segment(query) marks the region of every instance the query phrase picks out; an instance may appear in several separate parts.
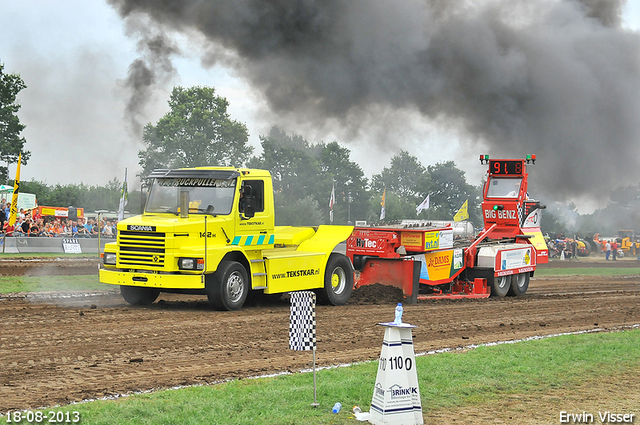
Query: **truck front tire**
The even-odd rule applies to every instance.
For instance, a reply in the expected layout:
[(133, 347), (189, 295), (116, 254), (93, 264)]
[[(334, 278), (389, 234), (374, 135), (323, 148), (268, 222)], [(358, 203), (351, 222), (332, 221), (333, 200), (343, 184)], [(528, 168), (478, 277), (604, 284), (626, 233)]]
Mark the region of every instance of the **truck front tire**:
[(245, 269), (240, 263), (233, 261), (222, 261), (219, 266), (216, 272), (211, 275), (207, 276), (206, 285), (207, 296), (209, 301), (216, 310), (237, 310), (242, 307), (247, 297), (249, 290), (249, 282), (247, 273)]
[(347, 303), (353, 291), (354, 279), (354, 272), (351, 263), (347, 257), (341, 254), (334, 253), (330, 255), (325, 271), (324, 284), (324, 288), (320, 290), (316, 291), (318, 296), (318, 300), (320, 304), (343, 305)]
[(122, 296), (126, 302), (132, 305), (149, 305), (153, 303), (158, 297), (160, 292), (152, 288), (129, 286), (121, 285), (120, 287)]

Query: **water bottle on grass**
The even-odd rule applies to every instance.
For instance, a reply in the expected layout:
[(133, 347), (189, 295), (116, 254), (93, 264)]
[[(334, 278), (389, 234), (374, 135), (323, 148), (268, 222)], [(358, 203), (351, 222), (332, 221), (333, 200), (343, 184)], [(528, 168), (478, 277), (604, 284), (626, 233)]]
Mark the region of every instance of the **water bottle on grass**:
[(402, 318), (403, 310), (402, 303), (398, 303), (395, 309), (395, 319), (393, 323), (397, 325), (398, 325), (402, 323)]
[(332, 409), (332, 412), (335, 413), (339, 413), (341, 409), (341, 404), (340, 402), (336, 402)]

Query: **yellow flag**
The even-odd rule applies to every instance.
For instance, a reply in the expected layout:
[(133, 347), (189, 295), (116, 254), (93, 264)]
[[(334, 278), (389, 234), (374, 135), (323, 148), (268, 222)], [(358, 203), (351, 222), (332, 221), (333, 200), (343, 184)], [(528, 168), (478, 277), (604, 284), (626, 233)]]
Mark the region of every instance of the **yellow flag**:
[(21, 153), (20, 153), (18, 162), (17, 167), (12, 200), (11, 204), (10, 213), (9, 224), (14, 225), (17, 215), (18, 209), (17, 211), (17, 206), (19, 190), (20, 171), (21, 161)]
[(468, 209), (468, 200), (466, 200), (462, 206), (455, 215), (454, 217), (454, 221), (457, 222), (465, 220), (469, 218)]
[(384, 220), (385, 216), (385, 204), (386, 190), (386, 186), (385, 189), (384, 188), (381, 204), (381, 210), (380, 219), (381, 221)]

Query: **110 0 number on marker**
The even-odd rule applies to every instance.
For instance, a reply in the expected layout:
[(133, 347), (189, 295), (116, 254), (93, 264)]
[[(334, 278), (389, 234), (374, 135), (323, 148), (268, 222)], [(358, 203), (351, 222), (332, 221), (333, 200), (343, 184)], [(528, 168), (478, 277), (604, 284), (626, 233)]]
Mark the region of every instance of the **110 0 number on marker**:
[(76, 411), (69, 412), (55, 411), (15, 411), (13, 412), (8, 412), (7, 416), (6, 423), (20, 423), (24, 421), (27, 423), (75, 423), (80, 422), (80, 413)]
[(385, 371), (388, 363), (390, 370), (399, 370), (404, 369), (408, 371), (412, 369), (412, 359), (408, 357), (404, 358), (401, 356), (392, 357), (388, 358), (381, 357), (379, 361), (379, 369)]

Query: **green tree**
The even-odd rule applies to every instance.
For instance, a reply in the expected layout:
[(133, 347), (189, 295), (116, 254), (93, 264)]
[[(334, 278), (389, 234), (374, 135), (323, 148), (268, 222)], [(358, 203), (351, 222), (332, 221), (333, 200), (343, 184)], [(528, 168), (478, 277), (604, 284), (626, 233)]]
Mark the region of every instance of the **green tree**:
[(32, 179), (33, 180), (27, 181), (20, 181), (20, 192), (25, 193), (31, 193), (36, 195), (36, 199), (39, 205), (43, 205), (46, 206), (51, 205), (47, 203), (51, 195), (51, 188), (44, 183), (36, 181)]
[(26, 164), (30, 156), (30, 151), (24, 151), (24, 147), (26, 140), (20, 134), (26, 126), (21, 123), (17, 114), (21, 106), (17, 101), (17, 96), (19, 92), (27, 87), (21, 77), (17, 74), (8, 74), (4, 72), (4, 64), (0, 62), (0, 159), (7, 164), (7, 166), (0, 166), (0, 181), (7, 182), (8, 178), (8, 164), (17, 163), (20, 154), (22, 151), (22, 164)]
[[(314, 208), (319, 208), (325, 223), (329, 223), (329, 198), (335, 184), (336, 202), (334, 209), (334, 223), (346, 224), (348, 220), (363, 219), (367, 216), (368, 204), (367, 181), (360, 166), (349, 159), (350, 151), (336, 142), (311, 144), (299, 135), (290, 136), (277, 127), (272, 127), (268, 136), (261, 136), (262, 154), (249, 160), (249, 167), (267, 169), (272, 173), (278, 211), (282, 208), (289, 208), (299, 201), (306, 200), (298, 205), (310, 207), (309, 213), (314, 212)], [(281, 222), (291, 214), (287, 213), (276, 219), (281, 224), (291, 224), (294, 222)], [(308, 202), (309, 197), (315, 200), (314, 205)]]
[(432, 183), (432, 188), (430, 194), (430, 218), (434, 219), (451, 220), (461, 206), (468, 199), (468, 209), (470, 220), (476, 225), (480, 226), (483, 222), (481, 213), (479, 206), (481, 203), (481, 195), (480, 188), (467, 183), (464, 171), (458, 169), (453, 161), (448, 161), (430, 166), (426, 167)]
[(286, 195), (288, 201), (292, 201), (310, 196), (316, 197), (320, 190), (319, 178), (321, 171), (317, 150), (299, 135), (290, 136), (277, 127), (272, 127), (268, 136), (260, 136), (261, 144), (263, 152), (260, 157), (254, 157), (248, 163), (250, 167), (270, 170), (273, 179), (274, 191)]
[(408, 202), (415, 203), (414, 208), (427, 196), (431, 189), (431, 182), (426, 169), (417, 158), (406, 151), (402, 150), (399, 154), (392, 157), (390, 167), (386, 167), (378, 174), (372, 176), (372, 182), (371, 186), (374, 191), (382, 193), (386, 186), (387, 194), (391, 192), (395, 193), (401, 198)]
[(328, 222), (329, 216), (328, 202), (332, 190), (335, 184), (336, 203), (334, 205), (334, 224), (352, 222), (356, 219), (366, 219), (369, 204), (369, 194), (367, 190), (368, 183), (360, 166), (356, 163), (350, 160), (350, 150), (334, 141), (328, 144), (321, 143), (317, 145), (320, 149), (320, 167), (322, 172), (323, 186), (317, 198), (321, 205), (327, 205), (325, 216)]
[[(377, 204), (379, 205), (382, 195), (386, 187), (385, 221), (416, 218), (416, 208), (430, 192), (432, 184), (427, 170), (416, 157), (403, 150), (399, 154), (392, 157), (390, 167), (386, 167), (378, 174), (372, 175), (372, 198), (377, 199)], [(380, 206), (373, 205), (373, 217), (379, 219)]]
[[(410, 218), (414, 218), (416, 215), (416, 207), (415, 203), (402, 198), (387, 188), (385, 198), (385, 222)], [(367, 221), (370, 223), (380, 222), (381, 204), (383, 192), (377, 193), (372, 193), (369, 203), (369, 209), (367, 217)]]
[(310, 196), (292, 201), (287, 200), (286, 196), (282, 194), (276, 194), (275, 198), (276, 210), (276, 225), (307, 226), (316, 226), (325, 223), (324, 216), (316, 200)]
[(155, 126), (148, 122), (143, 131), (143, 142), (147, 148), (138, 153), (143, 170), (140, 175), (144, 177), (157, 168), (173, 168), (203, 166), (243, 166), (254, 150), (248, 143), (248, 130), (244, 124), (231, 119), (227, 111), (228, 105), (226, 98), (217, 96), (214, 88), (197, 86), (192, 88), (175, 87), (171, 93), (169, 103), (170, 111), (159, 120)]
[[(32, 193), (36, 195), (38, 205), (45, 206), (63, 207), (74, 206), (78, 208), (84, 208), (87, 212), (91, 211), (102, 210), (115, 211), (118, 207), (122, 184), (116, 177), (104, 186), (90, 186), (83, 184), (74, 184), (64, 185), (58, 184), (50, 187), (44, 183), (33, 180), (29, 181), (21, 182), (21, 192), (26, 193)], [(140, 192), (131, 192), (129, 198), (129, 202), (126, 209), (131, 212), (140, 212)]]

